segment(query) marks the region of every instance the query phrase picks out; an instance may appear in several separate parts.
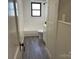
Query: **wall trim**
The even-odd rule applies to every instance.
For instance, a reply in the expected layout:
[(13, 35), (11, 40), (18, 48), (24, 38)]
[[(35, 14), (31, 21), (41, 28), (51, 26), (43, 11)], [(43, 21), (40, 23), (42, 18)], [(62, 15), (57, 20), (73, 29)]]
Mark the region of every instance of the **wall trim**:
[(17, 46), (17, 48), (15, 52), (14, 57), (13, 59), (17, 59), (17, 58), (19, 51), (19, 46)]

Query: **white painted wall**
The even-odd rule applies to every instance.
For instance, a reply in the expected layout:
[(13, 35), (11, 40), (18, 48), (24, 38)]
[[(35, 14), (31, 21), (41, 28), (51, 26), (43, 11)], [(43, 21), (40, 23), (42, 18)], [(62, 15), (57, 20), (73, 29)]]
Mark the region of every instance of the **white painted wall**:
[[(34, 31), (43, 30), (43, 26), (45, 19), (45, 14), (46, 16), (45, 11), (46, 10), (44, 5), (43, 4), (45, 1), (46, 0), (23, 0), (23, 5), (24, 17), (24, 30), (27, 31)], [(32, 17), (31, 14), (31, 2), (41, 2), (42, 3), (42, 16), (40, 17)]]
[(10, 59), (14, 59), (14, 55), (15, 55), (17, 47), (18, 47), (17, 35), (16, 28), (15, 17), (13, 16), (9, 16), (8, 19), (8, 58)]

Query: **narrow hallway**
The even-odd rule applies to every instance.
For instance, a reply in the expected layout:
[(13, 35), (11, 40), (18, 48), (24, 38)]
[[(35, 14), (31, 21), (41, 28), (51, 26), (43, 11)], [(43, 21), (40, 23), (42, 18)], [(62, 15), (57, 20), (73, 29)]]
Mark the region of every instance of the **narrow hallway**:
[(24, 42), (25, 49), (24, 50), (23, 55), (23, 59), (49, 59), (49, 56), (45, 48), (45, 46), (41, 40), (40, 41), (39, 36), (26, 36)]

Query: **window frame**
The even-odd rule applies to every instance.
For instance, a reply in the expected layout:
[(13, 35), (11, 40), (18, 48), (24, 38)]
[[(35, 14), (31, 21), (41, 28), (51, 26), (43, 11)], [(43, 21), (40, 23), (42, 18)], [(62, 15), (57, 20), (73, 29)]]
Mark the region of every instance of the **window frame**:
[[(31, 2), (31, 16), (34, 17), (41, 17), (41, 2)], [(38, 16), (34, 16), (32, 12), (34, 9), (32, 9), (32, 4), (40, 4), (40, 8), (39, 11), (40, 11), (40, 15)]]

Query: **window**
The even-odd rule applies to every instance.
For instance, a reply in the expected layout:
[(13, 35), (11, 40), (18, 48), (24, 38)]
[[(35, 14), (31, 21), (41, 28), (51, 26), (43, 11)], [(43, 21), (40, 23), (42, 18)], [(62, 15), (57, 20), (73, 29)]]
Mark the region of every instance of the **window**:
[[(9, 2), (8, 5), (8, 15), (11, 16), (15, 16), (14, 4), (13, 2)], [(18, 14), (17, 3), (16, 2), (16, 6), (17, 16)]]
[(41, 15), (41, 3), (37, 2), (32, 2), (31, 5), (31, 16), (36, 17), (40, 17)]
[(9, 16), (14, 16), (15, 15), (14, 8), (13, 2), (9, 2), (8, 4), (8, 8), (9, 14), (8, 12)]

